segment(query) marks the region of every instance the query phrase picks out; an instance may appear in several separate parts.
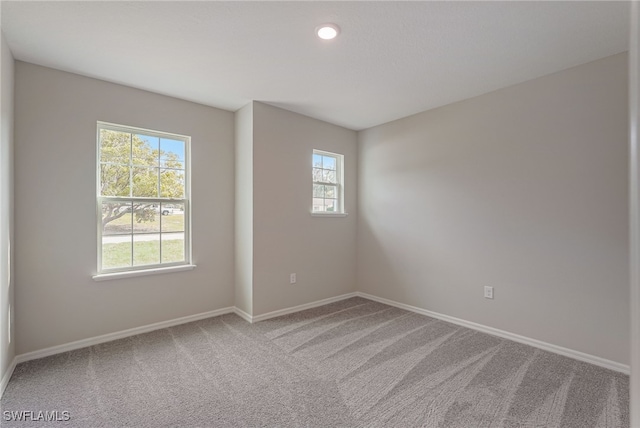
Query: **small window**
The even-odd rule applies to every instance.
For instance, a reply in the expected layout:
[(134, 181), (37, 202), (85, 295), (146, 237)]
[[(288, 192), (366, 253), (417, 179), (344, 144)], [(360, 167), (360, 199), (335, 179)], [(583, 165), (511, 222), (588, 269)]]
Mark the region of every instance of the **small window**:
[(98, 122), (97, 131), (98, 154), (97, 203), (98, 245), (98, 273), (109, 273), (190, 264), (189, 221), (189, 147), (190, 141), (189, 137)]
[(312, 170), (313, 180), (312, 213), (344, 213), (343, 194), (343, 155), (318, 150), (314, 150), (313, 155)]

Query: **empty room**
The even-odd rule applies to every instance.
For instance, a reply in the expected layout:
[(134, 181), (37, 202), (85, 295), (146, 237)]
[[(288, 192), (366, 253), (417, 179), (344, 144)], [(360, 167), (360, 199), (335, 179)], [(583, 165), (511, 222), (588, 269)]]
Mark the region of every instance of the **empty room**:
[(640, 427), (640, 248), (639, 3), (628, 1), (471, 1), (359, 2), (291, 1), (0, 1), (1, 40), (0, 217), (0, 427)]

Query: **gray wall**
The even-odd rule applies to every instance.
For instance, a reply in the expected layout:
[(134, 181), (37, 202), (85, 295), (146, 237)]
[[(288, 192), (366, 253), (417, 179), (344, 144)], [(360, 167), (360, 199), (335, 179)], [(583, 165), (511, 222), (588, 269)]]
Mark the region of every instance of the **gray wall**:
[(249, 315), (253, 314), (253, 102), (238, 111), (235, 116), (235, 306)]
[[(253, 316), (355, 291), (356, 281), (356, 201), (357, 136), (354, 131), (255, 101), (253, 108), (253, 222), (254, 226), (253, 235)], [(311, 217), (312, 176), (311, 169), (313, 148), (343, 154), (345, 165), (345, 206), (348, 216), (337, 218)], [(289, 273), (297, 273), (297, 284), (290, 285)]]
[[(25, 63), (16, 62), (15, 147), (15, 274), (20, 284), (16, 292), (17, 354), (233, 305), (254, 316), (358, 290), (621, 362), (628, 363), (627, 95), (625, 54), (608, 58), (357, 133), (256, 101), (234, 113)], [(101, 282), (92, 281), (96, 265), (95, 200), (95, 124), (97, 120), (192, 135), (193, 255), (197, 268), (193, 271)], [(311, 152), (315, 148), (345, 155), (346, 218), (311, 217)], [(3, 43), (2, 150), (11, 150), (6, 123), (11, 112), (5, 93), (11, 89)], [(495, 286), (495, 300), (482, 299), (482, 286)], [(289, 273), (297, 272), (298, 284), (289, 285)]]
[[(628, 135), (627, 54), (620, 54), (363, 131), (359, 135), (358, 289), (364, 292), (627, 364), (629, 360), (629, 324), (627, 139)], [(483, 299), (483, 289), (487, 285), (495, 287), (495, 300)]]
[(8, 330), (9, 316), (9, 308), (11, 307), (11, 317), (14, 318), (14, 292), (15, 274), (12, 268), (14, 264), (13, 249), (15, 247), (13, 238), (14, 226), (14, 214), (13, 189), (14, 185), (13, 172), (13, 140), (14, 118), (14, 59), (4, 39), (4, 35), (0, 32), (1, 67), (0, 74), (1, 87), (0, 91), (1, 97), (0, 114), (1, 118), (0, 133), (0, 327), (0, 379), (4, 376), (15, 355), (14, 324), (11, 322), (11, 334)]
[[(234, 113), (22, 62), (16, 62), (15, 96), (15, 199), (16, 275), (19, 286), (16, 290), (16, 352), (23, 353), (86, 338), (234, 305), (233, 267), (234, 159)], [(96, 177), (96, 124), (98, 120), (192, 136), (192, 203), (193, 261), (198, 267), (191, 271), (97, 282), (91, 279), (96, 269), (95, 181)]]
[(640, 426), (640, 3), (631, 1), (630, 8), (629, 80), (630, 151), (630, 182), (631, 228), (630, 232), (631, 246), (631, 282), (630, 302), (631, 320), (631, 364), (630, 387), (630, 426)]

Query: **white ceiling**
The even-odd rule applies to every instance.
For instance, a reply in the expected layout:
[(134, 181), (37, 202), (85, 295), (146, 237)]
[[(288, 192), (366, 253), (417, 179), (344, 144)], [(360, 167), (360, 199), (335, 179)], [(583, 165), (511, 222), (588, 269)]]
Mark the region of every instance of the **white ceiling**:
[[(339, 125), (358, 130), (477, 95), (620, 52), (628, 50), (629, 2), (183, 2), (56, 2), (2, 1), (1, 28), (16, 59), (140, 88), (233, 111), (255, 99)], [(329, 42), (315, 38), (314, 27), (323, 22), (335, 22), (343, 31), (336, 40)]]

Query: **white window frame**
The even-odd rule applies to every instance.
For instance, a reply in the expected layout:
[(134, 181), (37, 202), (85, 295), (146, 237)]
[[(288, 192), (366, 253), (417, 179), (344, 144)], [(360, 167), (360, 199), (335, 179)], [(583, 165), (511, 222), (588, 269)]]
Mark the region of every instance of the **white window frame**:
[[(312, 172), (314, 167), (313, 162), (313, 155), (327, 156), (336, 159), (336, 173), (337, 183), (328, 183), (320, 181), (315, 181), (312, 175), (311, 196), (311, 207), (310, 211), (312, 216), (327, 217), (343, 217), (347, 215), (344, 204), (344, 155), (317, 149), (314, 149), (311, 157), (311, 164)], [(337, 211), (330, 212), (322, 211), (314, 211), (313, 206), (313, 193), (314, 185), (327, 185), (336, 186), (337, 192), (337, 197), (336, 199), (338, 207)]]
[[(96, 128), (96, 206), (97, 240), (97, 275), (92, 276), (96, 281), (132, 276), (189, 270), (195, 267), (192, 263), (191, 252), (191, 218), (190, 214), (191, 198), (190, 188), (191, 184), (191, 174), (190, 149), (191, 137), (183, 135), (99, 121)], [(101, 196), (101, 161), (100, 133), (102, 129), (133, 134), (142, 134), (153, 137), (168, 138), (185, 142), (184, 176), (185, 180), (184, 198), (165, 198), (135, 197), (131, 196), (125, 197)], [(116, 202), (123, 203), (136, 201), (148, 203), (167, 204), (184, 204), (184, 260), (179, 262), (162, 263), (162, 248), (160, 244), (160, 264), (134, 265), (116, 268), (102, 269), (102, 202)], [(132, 258), (134, 240), (132, 238)], [(162, 222), (162, 214), (160, 213), (159, 217)], [(132, 237), (136, 235), (132, 229)], [(160, 227), (160, 242), (162, 232)]]

